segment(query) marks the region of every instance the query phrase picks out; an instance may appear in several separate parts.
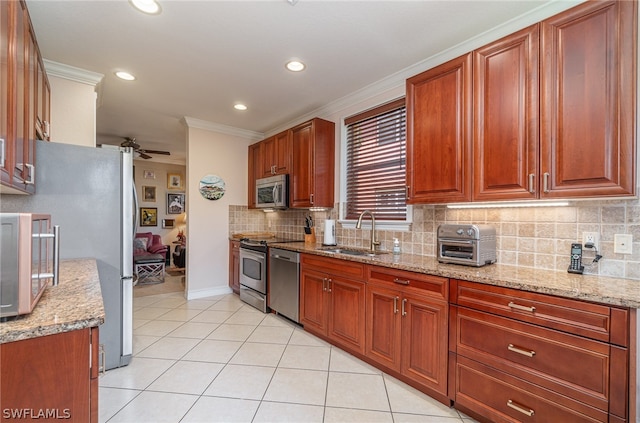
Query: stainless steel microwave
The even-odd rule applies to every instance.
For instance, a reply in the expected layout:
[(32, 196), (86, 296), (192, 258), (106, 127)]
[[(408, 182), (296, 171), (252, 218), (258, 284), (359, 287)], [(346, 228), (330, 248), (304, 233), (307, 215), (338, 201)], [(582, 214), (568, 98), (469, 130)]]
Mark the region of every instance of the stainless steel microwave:
[(255, 203), (257, 208), (287, 209), (288, 205), (288, 175), (284, 174), (265, 178), (257, 179), (256, 184)]
[(11, 317), (30, 313), (36, 305), (49, 283), (57, 286), (58, 276), (58, 258), (59, 244), (58, 227), (54, 225), (52, 234), (51, 215), (26, 213), (0, 213), (1, 266), (0, 275), (0, 318)]

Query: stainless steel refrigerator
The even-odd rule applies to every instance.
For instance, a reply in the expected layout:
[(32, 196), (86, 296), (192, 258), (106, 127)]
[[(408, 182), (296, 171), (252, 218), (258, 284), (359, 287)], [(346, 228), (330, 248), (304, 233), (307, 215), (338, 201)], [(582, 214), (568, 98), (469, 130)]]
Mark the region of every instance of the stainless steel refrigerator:
[(133, 337), (132, 333), (133, 291), (133, 244), (137, 204), (133, 179), (133, 155), (130, 149), (110, 148), (94, 148), (51, 142), (38, 141), (36, 153), (36, 194), (29, 196), (3, 194), (0, 203), (0, 211), (5, 212), (31, 212), (46, 213), (52, 215), (52, 224), (60, 225), (60, 259), (96, 258), (106, 316), (104, 324), (100, 326), (100, 343), (104, 345), (106, 370), (126, 365), (131, 361)]

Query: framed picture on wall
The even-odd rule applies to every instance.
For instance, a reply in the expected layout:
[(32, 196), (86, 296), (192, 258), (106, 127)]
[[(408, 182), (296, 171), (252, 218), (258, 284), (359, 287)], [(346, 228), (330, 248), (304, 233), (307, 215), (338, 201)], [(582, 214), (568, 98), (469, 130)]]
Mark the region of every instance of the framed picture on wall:
[(166, 229), (169, 229), (174, 228), (175, 224), (175, 219), (162, 219), (162, 227)]
[(167, 214), (182, 214), (185, 210), (185, 193), (167, 193)]
[(179, 174), (175, 174), (169, 173), (167, 176), (167, 188), (170, 189), (175, 190), (179, 190), (183, 189), (182, 176)]
[(143, 170), (143, 177), (146, 179), (154, 179), (156, 178), (155, 173), (155, 171), (151, 170)]
[(156, 187), (154, 186), (142, 186), (143, 197), (142, 201), (149, 202), (156, 202)]
[(157, 208), (142, 207), (140, 210), (140, 226), (157, 226), (157, 219), (158, 215), (157, 212)]

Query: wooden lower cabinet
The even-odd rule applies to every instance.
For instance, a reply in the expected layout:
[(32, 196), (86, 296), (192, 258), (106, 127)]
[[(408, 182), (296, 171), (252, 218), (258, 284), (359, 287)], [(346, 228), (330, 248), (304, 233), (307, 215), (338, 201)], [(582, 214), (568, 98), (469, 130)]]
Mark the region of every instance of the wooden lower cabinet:
[(451, 279), (450, 335), (450, 395), (454, 400), (457, 408), (491, 422), (629, 422), (629, 357), (631, 317), (628, 309)]
[(87, 328), (78, 330), (24, 340), (0, 344), (0, 409), (2, 416), (0, 420), (23, 421), (32, 421), (37, 418), (45, 421), (98, 422), (98, 328)]
[[(364, 265), (362, 264), (303, 254), (301, 258), (300, 285), (300, 318), (305, 330), (320, 336), (350, 352), (364, 354), (365, 322), (365, 300)], [(344, 274), (359, 275), (361, 280), (345, 278)]]
[(240, 260), (239, 255), (240, 241), (230, 240), (229, 245), (229, 286), (235, 294), (239, 294), (240, 288)]
[(448, 312), (447, 293), (448, 279), (370, 266), (367, 289), (366, 320), (366, 353), (367, 358), (425, 388), (431, 393), (441, 394), (440, 400), (447, 395), (447, 334)]

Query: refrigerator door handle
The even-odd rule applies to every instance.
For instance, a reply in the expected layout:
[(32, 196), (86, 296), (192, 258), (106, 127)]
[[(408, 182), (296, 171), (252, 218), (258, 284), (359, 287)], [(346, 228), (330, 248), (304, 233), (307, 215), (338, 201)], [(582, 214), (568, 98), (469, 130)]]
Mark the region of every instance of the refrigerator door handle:
[(122, 280), (123, 289), (122, 294), (122, 356), (128, 356), (132, 355), (133, 341), (133, 277), (124, 277)]

